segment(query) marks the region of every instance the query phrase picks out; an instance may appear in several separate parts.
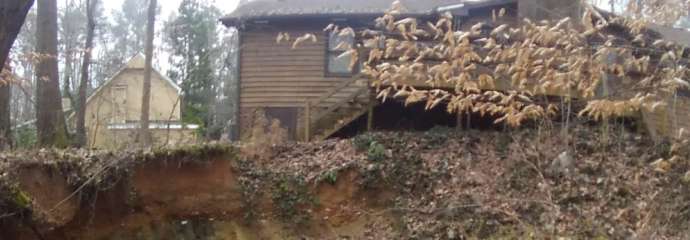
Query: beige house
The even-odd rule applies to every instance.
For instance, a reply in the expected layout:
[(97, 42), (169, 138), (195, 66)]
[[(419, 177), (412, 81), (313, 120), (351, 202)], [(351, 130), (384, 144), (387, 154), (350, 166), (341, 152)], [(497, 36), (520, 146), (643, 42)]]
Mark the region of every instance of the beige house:
[[(124, 67), (91, 94), (87, 99), (85, 124), (87, 129), (87, 146), (91, 148), (117, 149), (134, 146), (140, 119), (145, 60), (143, 55), (139, 54), (130, 59)], [(195, 130), (199, 127), (195, 125), (184, 125), (180, 121), (181, 90), (175, 83), (157, 70), (153, 69), (151, 78), (150, 127), (153, 137), (154, 146), (174, 145), (192, 143), (196, 141)], [(73, 114), (70, 118), (72, 124), (74, 124)]]

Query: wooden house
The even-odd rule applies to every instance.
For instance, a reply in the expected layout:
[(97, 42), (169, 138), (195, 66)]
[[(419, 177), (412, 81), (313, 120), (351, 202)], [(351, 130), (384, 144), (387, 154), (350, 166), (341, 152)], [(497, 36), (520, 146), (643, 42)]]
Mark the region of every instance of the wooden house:
[[(674, 95), (665, 96), (666, 106), (656, 111), (652, 112), (646, 109), (642, 111), (643, 120), (649, 133), (656, 138), (665, 137), (678, 137), (685, 138), (690, 137), (690, 89), (683, 89)], [(686, 47), (690, 47), (690, 30), (656, 25), (651, 25), (650, 28), (659, 33), (664, 39), (672, 41)]]
[[(139, 122), (141, 111), (142, 93), (144, 73), (144, 56), (139, 54), (130, 59), (122, 69), (99, 87), (87, 98), (85, 123), (87, 131), (87, 146), (94, 148), (116, 149), (132, 146), (135, 142), (136, 134), (139, 128)], [(194, 142), (196, 125), (184, 125), (180, 121), (181, 90), (174, 82), (154, 68), (151, 79), (150, 130), (152, 134), (154, 146), (174, 145)], [(73, 113), (68, 121), (73, 125), (75, 121)]]
[[(249, 136), (256, 111), (264, 111), (268, 118), (279, 119), (294, 140), (315, 140), (327, 138), (358, 119), (366, 118), (369, 127), (378, 114), (373, 110), (380, 102), (373, 98), (369, 80), (358, 74), (356, 67), (352, 72), (348, 68), (350, 58), (335, 58), (343, 52), (333, 49), (343, 42), (355, 44), (358, 39), (346, 39), (321, 31), (324, 27), (332, 23), (357, 29), (374, 28), (374, 18), (382, 16), (394, 0), (254, 0), (242, 3), (235, 11), (221, 20), (226, 26), (238, 28), (240, 33), (239, 82), (237, 124), (241, 138)], [(519, 23), (518, 18), (526, 17), (534, 20), (570, 18), (579, 19), (583, 10), (578, 1), (565, 0), (401, 0), (404, 9), (400, 17), (414, 17), (423, 21), (435, 21), (442, 13), (449, 12), (453, 15), (454, 27), (465, 32), (478, 22), (492, 22), (492, 11), (504, 8), (508, 14), (500, 20), (506, 23)], [(690, 111), (678, 113), (678, 104), (668, 104), (674, 108), (666, 111), (641, 114), (651, 134), (670, 136), (690, 121)], [(294, 39), (307, 33), (317, 33), (318, 42), (307, 41), (294, 50), (289, 42), (277, 43), (276, 38), (280, 33), (286, 33)], [(594, 97), (609, 97), (624, 88), (618, 79), (610, 78), (599, 85)], [(683, 43), (683, 39), (687, 39), (687, 31), (652, 28), (663, 37)], [(495, 90), (510, 90), (510, 83), (497, 80)], [(545, 95), (563, 96), (564, 92), (557, 90), (546, 90)], [(417, 87), (428, 87), (426, 83), (409, 82), (408, 84)]]
[[(231, 14), (221, 20), (227, 27), (238, 27), (240, 34), (239, 74), (238, 115), (240, 136), (246, 137), (250, 132), (256, 111), (263, 110), (269, 118), (279, 119), (291, 138), (297, 140), (315, 140), (327, 138), (360, 117), (367, 117), (371, 127), (373, 107), (380, 103), (372, 97), (372, 90), (367, 79), (359, 75), (356, 68), (350, 72), (348, 58), (337, 58), (342, 52), (333, 49), (344, 41), (353, 45), (357, 39), (346, 39), (322, 32), (323, 28), (331, 23), (356, 28), (371, 28), (376, 17), (380, 17), (391, 6), (392, 0), (255, 0), (243, 3)], [(402, 0), (405, 10), (402, 15), (432, 21), (439, 17), (441, 13), (451, 11), (459, 26), (467, 28), (477, 22), (491, 17), (491, 10), (505, 8), (513, 18), (517, 10), (517, 0), (484, 0), (472, 1), (450, 0)], [(319, 34), (316, 42), (308, 41), (293, 50), (290, 43), (276, 43), (276, 36), (280, 33), (287, 33), (294, 38), (309, 33)]]

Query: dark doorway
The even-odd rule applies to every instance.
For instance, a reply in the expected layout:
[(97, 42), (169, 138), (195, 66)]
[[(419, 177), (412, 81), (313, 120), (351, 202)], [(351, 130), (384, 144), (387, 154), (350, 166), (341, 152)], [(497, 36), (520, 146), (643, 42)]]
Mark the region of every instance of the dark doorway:
[(266, 116), (269, 121), (269, 123), (273, 121), (273, 119), (277, 119), (281, 122), (281, 127), (286, 129), (288, 134), (288, 140), (296, 140), (297, 116), (297, 108), (287, 107), (269, 107), (265, 109)]

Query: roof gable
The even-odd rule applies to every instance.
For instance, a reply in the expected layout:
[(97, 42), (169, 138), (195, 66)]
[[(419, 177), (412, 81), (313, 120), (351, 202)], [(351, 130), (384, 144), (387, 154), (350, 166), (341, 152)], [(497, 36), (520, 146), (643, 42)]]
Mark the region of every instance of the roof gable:
[[(116, 73), (109, 79), (98, 87), (87, 99), (86, 104), (88, 105), (90, 101), (114, 83), (114, 81), (128, 69), (143, 69), (145, 65), (145, 58), (140, 52), (134, 56)], [(175, 90), (178, 95), (182, 94), (181, 88), (175, 84), (172, 80), (165, 75), (158, 71), (157, 69), (153, 68), (152, 70), (152, 74), (156, 74), (166, 83)], [(74, 113), (70, 115), (70, 119), (73, 117)]]
[(686, 29), (676, 28), (657, 25), (652, 24), (648, 26), (648, 27), (656, 31), (662, 35), (664, 39), (672, 41), (687, 47), (690, 47), (690, 32)]
[[(144, 69), (145, 63), (145, 58), (140, 52), (138, 54), (132, 57), (123, 68), (122, 68), (109, 79), (96, 89), (87, 99), (87, 104), (96, 96), (99, 94), (116, 80), (125, 70), (130, 69)], [(165, 82), (176, 91), (178, 95), (181, 94), (181, 88), (165, 75), (160, 72), (156, 68), (152, 69), (152, 74), (157, 74)]]

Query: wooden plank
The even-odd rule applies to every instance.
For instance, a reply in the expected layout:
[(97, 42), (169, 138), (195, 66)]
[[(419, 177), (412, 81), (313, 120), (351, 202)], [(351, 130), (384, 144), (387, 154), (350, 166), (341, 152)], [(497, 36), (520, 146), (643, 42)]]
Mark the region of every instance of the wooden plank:
[[(256, 101), (252, 102), (241, 102), (241, 106), (244, 107), (293, 107), (297, 107), (301, 108), (305, 106), (303, 101), (281, 102), (259, 102)], [(314, 109), (323, 109), (327, 107), (322, 106), (312, 106), (313, 111), (317, 111)]]
[(327, 129), (322, 132), (318, 135), (313, 138), (316, 140), (324, 140), (348, 125), (357, 119), (365, 113), (367, 112), (366, 109), (354, 112), (349, 116), (344, 119), (340, 119), (334, 123), (333, 128)]
[(318, 106), (319, 102), (323, 101), (326, 99), (327, 99), (336, 93), (340, 90), (349, 86), (349, 85), (354, 83), (357, 79), (358, 78), (352, 78), (345, 81), (344, 81), (336, 86), (336, 87), (332, 89), (327, 93), (314, 101), (314, 104)]
[(254, 47), (248, 48), (246, 47), (242, 49), (243, 55), (250, 54), (257, 54), (272, 55), (278, 53), (289, 53), (294, 55), (297, 54), (306, 54), (323, 55), (325, 52), (325, 46), (317, 46), (311, 47), (303, 46), (299, 46), (293, 50), (291, 47), (286, 47), (276, 46), (274, 47)]
[(265, 65), (250, 65), (250, 66), (242, 68), (242, 72), (255, 72), (278, 71), (316, 71), (321, 72), (324, 70), (323, 66), (315, 65), (287, 65), (283, 66)]
[(310, 141), (311, 121), (311, 110), (310, 101), (306, 100), (305, 101), (305, 119), (304, 117), (305, 123), (304, 127), (305, 129), (305, 135), (304, 137), (306, 142)]
[(318, 71), (269, 71), (267, 72), (243, 72), (241, 75), (242, 78), (271, 78), (277, 80), (282, 80), (282, 78), (298, 78), (302, 77), (307, 78), (317, 78), (324, 75)]
[(328, 87), (328, 88), (332, 87), (336, 84), (335, 83), (329, 82), (272, 82), (268, 81), (270, 82), (243, 82), (242, 85), (242, 89), (245, 89), (245, 87)]
[[(271, 93), (250, 92), (252, 93), (246, 93), (241, 97), (244, 99), (268, 99), (276, 97), (279, 98), (301, 98), (313, 100), (324, 94), (321, 92), (313, 93), (295, 92)], [(322, 101), (317, 105), (312, 106), (319, 106), (328, 105), (332, 103), (338, 102), (345, 99), (350, 100), (347, 94), (351, 95), (354, 93), (344, 93)]]
[[(254, 58), (252, 59), (248, 59), (242, 62), (243, 66), (245, 65), (249, 66), (247, 68), (270, 67), (304, 66), (313, 66), (321, 68), (322, 73), (325, 65), (324, 59), (320, 58), (316, 59), (312, 58), (292, 58), (288, 60), (284, 59), (268, 58)], [(293, 65), (289, 63), (294, 62)]]
[(285, 81), (284, 78), (294, 78), (294, 81), (301, 81), (298, 79), (315, 79), (324, 80), (323, 74), (319, 74), (319, 72), (311, 71), (273, 71), (261, 72), (255, 71), (253, 72), (242, 72), (241, 75), (244, 79), (253, 79), (257, 78), (262, 79), (271, 79), (275, 81)]
[(369, 98), (367, 110), (367, 131), (370, 132), (373, 130), (374, 112), (375, 107), (378, 102), (378, 101), (374, 95), (370, 92), (367, 97)]
[(284, 44), (282, 45), (243, 45), (241, 50), (244, 52), (248, 52), (263, 51), (268, 53), (272, 53), (269, 51), (293, 52), (303, 52), (316, 51), (325, 52), (325, 45), (317, 45), (311, 44), (299, 45), (293, 49), (291, 44)]
[(320, 57), (325, 57), (325, 51), (319, 51), (313, 50), (315, 51), (278, 51), (270, 53), (261, 51), (245, 52), (241, 53), (243, 58), (252, 58), (271, 57), (284, 58), (287, 62), (294, 58), (303, 57), (311, 57), (315, 58)]
[(291, 49), (290, 47), (263, 47), (243, 48), (242, 51), (243, 55), (251, 53), (255, 54), (260, 53), (271, 55), (275, 53), (283, 53), (300, 54), (309, 53), (311, 54), (318, 53), (322, 54), (325, 53), (325, 47), (321, 46), (315, 47), (299, 47), (295, 49)]
[(251, 84), (247, 86), (256, 87), (270, 87), (274, 86), (278, 87), (293, 86), (305, 87), (306, 86), (314, 86), (316, 87), (321, 86), (328, 87), (332, 87), (336, 85), (342, 81), (330, 81), (320, 78), (316, 78), (312, 80), (308, 79), (300, 79), (292, 81), (288, 79), (282, 79), (276, 78), (272, 79), (268, 78), (262, 78), (264, 79), (250, 80), (246, 80), (241, 83), (246, 84), (244, 83)]
[(273, 107), (302, 107), (304, 106), (304, 102), (298, 102), (300, 103), (294, 102), (296, 103), (241, 103), (242, 108), (254, 108)]
[[(298, 92), (276, 93), (259, 93), (256, 92), (252, 93), (246, 93), (241, 97), (244, 99), (260, 99), (283, 98), (289, 98), (304, 99), (308, 99), (312, 100), (322, 95), (324, 93), (304, 93)], [(354, 99), (354, 97), (350, 97), (346, 95), (340, 95), (335, 97), (324, 100), (319, 102), (319, 105), (313, 105), (315, 106), (330, 105), (328, 104), (344, 101), (348, 101)], [(349, 95), (353, 95), (355, 93), (349, 93)]]
[[(250, 32), (245, 32), (244, 38), (250, 40), (261, 40), (269, 42), (275, 42), (278, 36), (279, 31), (273, 32)], [(297, 31), (287, 31), (290, 36), (289, 42), (291, 42), (300, 37), (310, 33), (315, 34), (317, 38), (317, 41), (324, 41), (325, 37), (323, 34), (317, 32)]]
[(253, 77), (245, 75), (241, 75), (241, 79), (242, 83), (257, 82), (320, 82), (339, 83), (345, 81), (350, 78), (328, 78), (320, 76), (315, 76), (303, 77), (297, 76), (275, 77)]
[(241, 70), (250, 69), (264, 67), (272, 67), (305, 66), (311, 66), (318, 67), (323, 69), (325, 64), (324, 59), (320, 58), (309, 57), (305, 58), (290, 58), (289, 62), (284, 59), (279, 59), (268, 57), (263, 58), (256, 58), (246, 59), (242, 61), (243, 66), (248, 65)]
[[(284, 39), (279, 43), (276, 42), (277, 38), (277, 33), (275, 34), (254, 35), (245, 37), (245, 41), (244, 41), (243, 45), (252, 44), (264, 44), (268, 45), (272, 44), (277, 45), (284, 45), (291, 46), (297, 38), (302, 36), (305, 34), (299, 34), (291, 35), (289, 40)], [(324, 36), (317, 36), (317, 42), (312, 42), (312, 40), (308, 40), (301, 43), (306, 46), (307, 45), (324, 45), (326, 40)]]
[[(344, 105), (349, 101), (353, 99), (355, 99), (359, 96), (365, 93), (368, 93), (368, 88), (361, 88), (360, 90), (350, 94), (349, 96), (342, 98), (337, 98), (336, 103), (331, 106), (324, 111), (323, 111), (319, 113), (314, 116), (314, 121), (317, 121), (336, 110), (340, 107)], [(314, 102), (317, 104), (324, 101), (326, 99), (319, 101)]]
[(242, 53), (242, 62), (265, 61), (271, 61), (276, 62), (281, 61), (294, 63), (298, 59), (315, 62), (316, 61), (324, 61), (325, 57), (325, 52), (321, 51), (311, 51), (303, 52), (296, 51), (294, 52), (284, 52), (268, 53), (262, 52)]
[(263, 98), (280, 97), (284, 97), (307, 98), (315, 98), (320, 96), (323, 95), (323, 92), (315, 92), (317, 93), (311, 92), (273, 92), (269, 93), (263, 92), (252, 92), (246, 91), (242, 93), (242, 98)]
[(300, 74), (299, 76), (313, 75), (314, 76), (324, 76), (323, 68), (318, 66), (295, 66), (273, 67), (267, 67), (256, 65), (258, 66), (247, 67), (242, 69), (241, 72), (243, 74), (257, 74), (280, 73), (293, 73)]
[[(248, 31), (245, 35), (247, 39), (264, 39), (269, 40), (274, 42), (277, 38), (279, 31), (274, 31), (276, 32), (271, 31), (261, 32), (254, 32)], [(299, 31), (286, 31), (290, 36), (290, 41), (294, 41), (297, 38), (309, 33), (313, 33), (315, 32)], [(320, 39), (318, 38), (323, 38), (323, 36), (319, 36), (322, 34), (316, 33), (317, 39), (318, 40)]]
[(313, 92), (317, 92), (323, 94), (325, 94), (329, 89), (330, 91), (330, 87), (307, 87), (309, 88), (301, 87), (295, 87), (291, 86), (287, 87), (277, 87), (274, 86), (270, 87), (242, 87), (243, 93), (256, 92), (269, 92), (267, 93), (276, 92), (307, 92), (305, 93)]
[[(312, 93), (294, 92), (272, 93), (262, 93), (255, 92), (251, 93), (246, 93), (240, 98), (245, 99), (263, 99), (282, 98), (287, 99), (291, 98), (300, 99), (314, 99), (318, 97), (324, 93)], [(340, 98), (338, 98), (333, 98), (323, 102), (327, 105), (335, 101)], [(320, 105), (311, 105), (314, 106), (322, 106)]]
[(294, 51), (306, 49), (318, 49), (325, 50), (325, 43), (319, 43), (321, 42), (314, 43), (310, 41), (305, 42), (298, 44), (297, 48), (293, 49), (292, 48), (294, 41), (277, 43), (274, 41), (264, 41), (257, 39), (249, 43), (245, 43), (241, 46), (242, 50), (255, 49), (265, 49), (269, 48), (278, 49), (282, 49), (290, 51)]
[[(303, 98), (289, 97), (264, 97), (248, 98), (242, 97), (240, 102), (243, 103), (299, 103), (299, 106), (303, 106)], [(328, 102), (329, 104), (332, 103), (336, 103), (338, 99), (334, 99), (334, 100)]]
[[(257, 96), (261, 97), (282, 96), (295, 96), (302, 95), (307, 96), (313, 98), (319, 97), (324, 94), (330, 89), (326, 88), (320, 88), (319, 91), (306, 92), (304, 91), (285, 91), (279, 92), (275, 91), (273, 92), (261, 91), (260, 89), (256, 89), (251, 91), (246, 91), (244, 96), (251, 97), (257, 97)], [(346, 98), (350, 94), (355, 92), (343, 92), (332, 96), (332, 97), (328, 99), (336, 98)]]
[(277, 97), (273, 98), (269, 97), (263, 98), (248, 98), (242, 97), (241, 102), (242, 103), (294, 103), (303, 102), (299, 99), (298, 99), (291, 97)]

